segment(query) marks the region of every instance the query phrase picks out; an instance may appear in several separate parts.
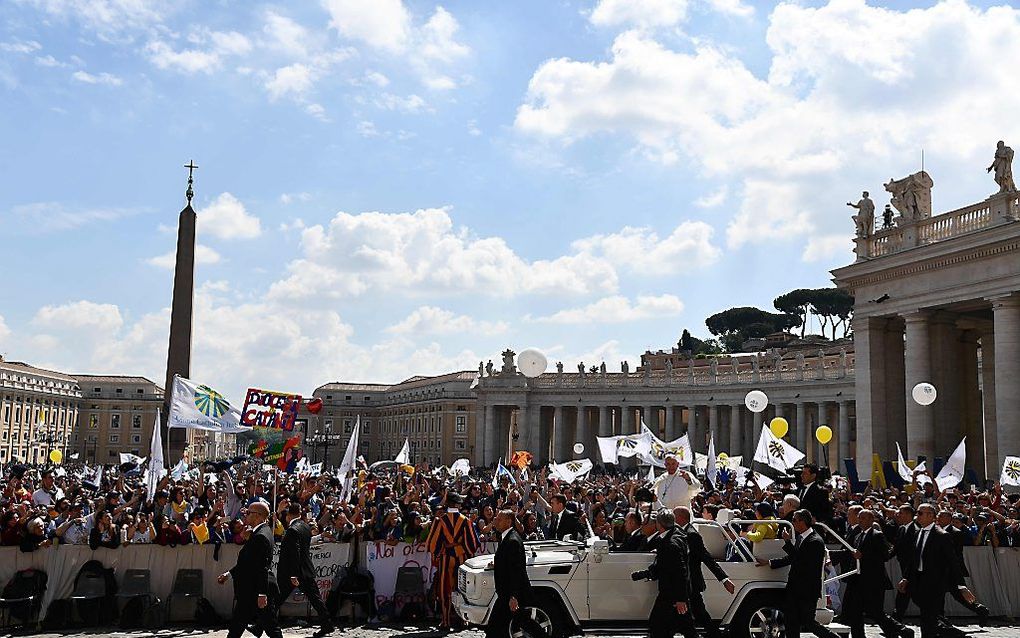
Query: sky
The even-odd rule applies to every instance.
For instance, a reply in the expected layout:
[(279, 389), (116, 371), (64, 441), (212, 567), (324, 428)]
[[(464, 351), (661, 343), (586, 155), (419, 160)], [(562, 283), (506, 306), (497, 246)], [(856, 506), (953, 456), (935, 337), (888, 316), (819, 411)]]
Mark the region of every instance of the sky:
[(163, 383), (177, 215), (184, 204), (188, 161), (194, 159), (198, 232), (192, 377), (238, 397), (248, 385), (306, 394), (329, 381), (387, 382), (475, 367), (506, 349), (538, 348), (567, 367), (638, 361), (641, 352), (674, 346), (683, 328), (707, 338), (704, 317), (734, 305), (770, 306), (775, 297), (794, 288), (831, 285), (829, 270), (851, 262), (852, 211), (844, 205), (868, 189), (880, 210), (889, 199), (881, 184), (925, 167), (934, 180), (934, 209), (943, 212), (979, 201), (997, 190), (987, 173), (997, 139), (1020, 145), (1020, 95), (1014, 82), (1020, 53), (1020, 10), (989, 2), (751, 2), (747, 0), (538, 0), (492, 1), (326, 0), (297, 3), (241, 0), (12, 0), (0, 4), (0, 278), (0, 352), (7, 358), (72, 373), (140, 374)]

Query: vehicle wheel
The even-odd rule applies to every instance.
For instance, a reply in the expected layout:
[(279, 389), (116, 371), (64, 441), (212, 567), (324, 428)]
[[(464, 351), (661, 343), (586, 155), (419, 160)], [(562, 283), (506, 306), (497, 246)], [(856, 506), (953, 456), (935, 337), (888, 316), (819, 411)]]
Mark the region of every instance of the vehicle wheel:
[(733, 638), (783, 638), (785, 634), (785, 619), (778, 601), (763, 597), (756, 597), (755, 600), (746, 601), (735, 616), (729, 628), (729, 635)]
[(525, 607), (510, 623), (510, 638), (551, 638), (555, 635), (553, 622), (548, 613), (540, 607)]

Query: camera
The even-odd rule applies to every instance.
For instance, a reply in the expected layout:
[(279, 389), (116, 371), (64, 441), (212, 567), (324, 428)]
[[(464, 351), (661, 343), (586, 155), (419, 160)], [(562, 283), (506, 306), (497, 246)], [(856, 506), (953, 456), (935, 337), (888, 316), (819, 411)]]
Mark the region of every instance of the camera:
[(650, 579), (650, 572), (647, 570), (642, 570), (631, 573), (631, 577), (633, 581), (647, 580)]

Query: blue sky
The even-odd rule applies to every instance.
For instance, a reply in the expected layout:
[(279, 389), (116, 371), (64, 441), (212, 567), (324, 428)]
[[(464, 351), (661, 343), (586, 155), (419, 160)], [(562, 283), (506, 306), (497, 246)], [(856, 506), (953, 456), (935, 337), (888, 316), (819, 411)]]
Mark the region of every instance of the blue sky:
[(305, 393), (331, 379), (386, 381), (474, 366), (508, 347), (538, 346), (565, 364), (634, 361), (645, 348), (669, 348), (685, 326), (705, 337), (704, 316), (733, 305), (770, 306), (772, 298), (791, 288), (828, 284), (828, 270), (852, 260), (847, 202), (868, 188), (880, 208), (887, 200), (881, 183), (917, 170), (922, 147), (939, 212), (977, 201), (995, 190), (985, 172), (997, 139), (1020, 144), (1020, 98), (1002, 61), (1020, 59), (1020, 12), (992, 3), (751, 2), (744, 0), (620, 0), (485, 2), (334, 0), (302, 3), (121, 0), (17, 0), (0, 5), (0, 125), (6, 151), (2, 156), (0, 353), (69, 372), (134, 373), (163, 378), (174, 234), (190, 158), (197, 162), (195, 206), (200, 215), (193, 376), (236, 393), (249, 384)]

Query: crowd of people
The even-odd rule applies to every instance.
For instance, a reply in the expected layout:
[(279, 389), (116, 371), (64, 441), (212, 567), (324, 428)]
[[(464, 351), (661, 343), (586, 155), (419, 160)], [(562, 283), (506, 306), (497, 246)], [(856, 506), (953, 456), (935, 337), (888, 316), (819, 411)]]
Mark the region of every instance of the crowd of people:
[[(328, 472), (314, 476), (299, 474), (277, 476), (259, 460), (241, 458), (213, 462), (161, 479), (152, 498), (146, 493), (144, 469), (129, 463), (100, 471), (77, 464), (47, 467), (12, 465), (5, 469), (0, 504), (0, 544), (29, 552), (63, 544), (115, 548), (136, 543), (167, 546), (243, 544), (251, 532), (244, 519), (253, 503), (269, 504), (269, 525), (276, 539), (283, 538), (289, 508), (307, 523), (315, 542), (374, 541), (393, 544), (426, 542), (446, 511), (455, 510), (464, 515), (472, 543), (501, 540), (496, 520), (499, 511), (512, 513), (511, 524), (523, 540), (605, 538), (622, 551), (644, 549), (656, 528), (655, 513), (684, 505), (702, 520), (741, 519), (757, 521), (733, 527), (734, 540), (747, 548), (780, 535), (778, 520), (794, 521), (796, 511), (805, 510), (845, 538), (853, 539), (863, 517), (894, 546), (915, 520), (919, 508), (931, 506), (938, 526), (947, 532), (962, 565), (962, 546), (1020, 547), (1020, 494), (1004, 494), (999, 485), (939, 490), (937, 485), (920, 477), (911, 486), (879, 488), (867, 484), (855, 491), (843, 477), (831, 477), (814, 465), (804, 465), (800, 475), (762, 485), (737, 480), (737, 474), (720, 471), (715, 484), (677, 467), (676, 459), (667, 459), (667, 471), (652, 483), (644, 471), (597, 466), (587, 475), (569, 483), (549, 476), (548, 469), (515, 469), (494, 481), (492, 468), (473, 470), (470, 475), (451, 475), (447, 469), (425, 465), (375, 470), (363, 467), (347, 480)], [(733, 552), (732, 560), (743, 560), (739, 552)]]

